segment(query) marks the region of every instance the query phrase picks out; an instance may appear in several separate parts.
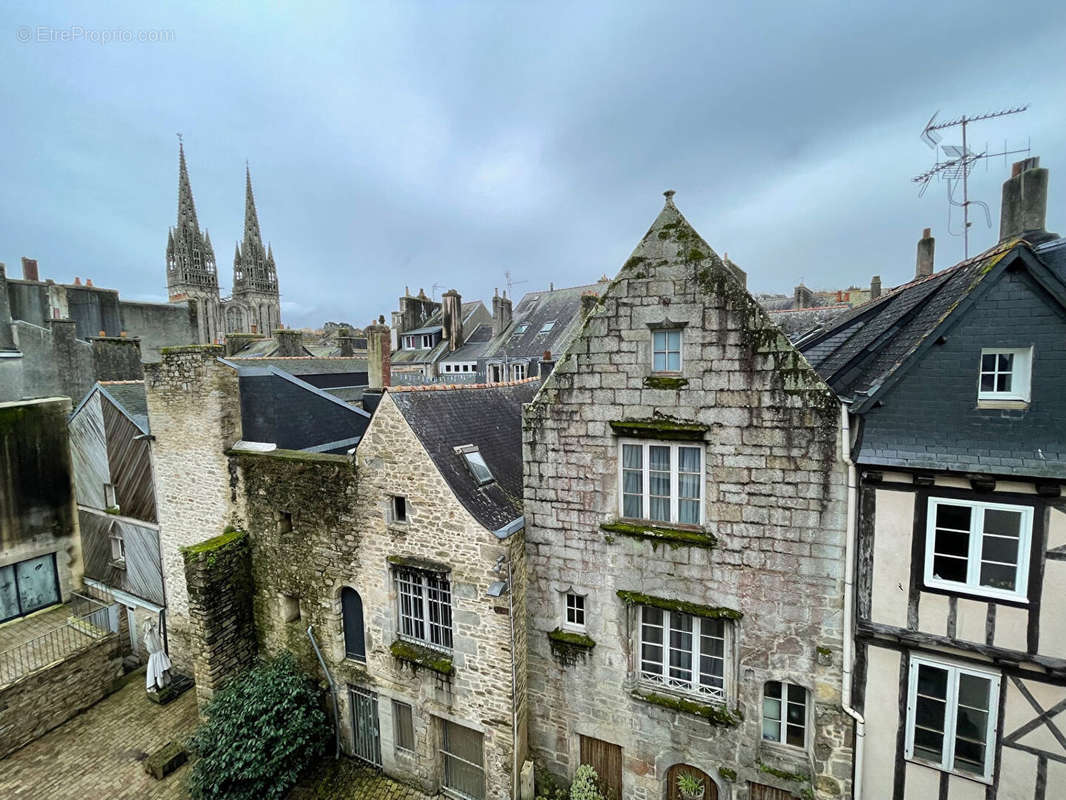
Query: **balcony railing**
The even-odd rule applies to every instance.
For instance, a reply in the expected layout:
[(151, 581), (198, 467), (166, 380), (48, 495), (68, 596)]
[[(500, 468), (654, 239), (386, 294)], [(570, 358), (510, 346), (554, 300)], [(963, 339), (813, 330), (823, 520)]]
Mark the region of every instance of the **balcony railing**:
[(70, 602), (72, 614), (64, 624), (0, 653), (0, 687), (9, 684), (32, 672), (64, 659), (90, 646), (99, 639), (118, 630), (118, 605), (108, 606), (90, 598), (75, 594)]

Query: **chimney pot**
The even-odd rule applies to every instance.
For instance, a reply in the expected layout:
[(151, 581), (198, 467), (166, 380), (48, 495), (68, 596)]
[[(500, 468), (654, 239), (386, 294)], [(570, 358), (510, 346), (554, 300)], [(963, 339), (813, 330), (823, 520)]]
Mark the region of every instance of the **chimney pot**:
[(93, 283), (91, 278), (87, 278), (86, 280), (86, 284), (84, 284), (88, 287), (92, 287)]
[(81, 281), (79, 276), (75, 276), (74, 281), (74, 285), (79, 286), (81, 285)]
[(22, 257), (22, 263), (23, 279), (30, 281), (39, 281), (38, 263), (36, 259)]

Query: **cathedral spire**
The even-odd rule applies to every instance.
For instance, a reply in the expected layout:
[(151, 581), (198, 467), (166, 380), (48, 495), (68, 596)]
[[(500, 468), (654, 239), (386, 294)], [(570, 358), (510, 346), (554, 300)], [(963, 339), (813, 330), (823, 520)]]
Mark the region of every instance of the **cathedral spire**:
[(249, 240), (257, 244), (261, 242), (261, 237), (250, 176), (250, 170), (246, 161), (246, 197), (245, 220), (244, 240), (246, 247)]
[(182, 142), (179, 135), (179, 184), (177, 230), (181, 231), (190, 229), (199, 232), (196, 213)]

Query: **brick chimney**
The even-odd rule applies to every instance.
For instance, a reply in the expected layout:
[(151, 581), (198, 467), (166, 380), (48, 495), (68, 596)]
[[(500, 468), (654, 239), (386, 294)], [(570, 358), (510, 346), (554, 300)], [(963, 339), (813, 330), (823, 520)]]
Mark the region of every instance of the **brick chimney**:
[(1048, 169), (1039, 167), (1039, 157), (1032, 157), (1012, 164), (1012, 177), (1003, 183), (1002, 194), (1000, 242), (1023, 235), (1028, 239), (1043, 240), (1045, 232), (1048, 185)]
[(284, 329), (279, 329), (274, 331), (274, 336), (278, 342), (278, 349), (274, 356), (283, 357), (297, 357), (306, 356), (302, 343), (302, 334), (300, 330)]
[(512, 301), (508, 298), (505, 290), (501, 297), (497, 291), (493, 299), (493, 334), (498, 335), (510, 325), (512, 317)]
[(463, 344), (463, 329), (461, 297), (457, 290), (452, 289), (442, 294), (442, 317), (443, 337), (449, 341), (449, 351), (455, 351)]
[(879, 275), (872, 276), (870, 287), (870, 299), (873, 300), (877, 299), (881, 296), (882, 290), (882, 286), (881, 279)]
[(368, 383), (371, 390), (379, 390), (391, 385), (391, 367), (390, 328), (384, 323), (384, 316), (380, 316), (377, 323), (373, 323), (366, 328), (368, 355)]
[(22, 257), (22, 271), (24, 280), (39, 282), (39, 277), (38, 264), (37, 260), (25, 257)]
[(917, 247), (917, 252), (915, 278), (920, 278), (932, 275), (934, 271), (934, 260), (935, 238), (931, 236), (931, 228), (924, 228), (922, 237), (919, 241)]
[(795, 308), (812, 308), (814, 301), (814, 296), (812, 291), (802, 283), (794, 288), (794, 302)]

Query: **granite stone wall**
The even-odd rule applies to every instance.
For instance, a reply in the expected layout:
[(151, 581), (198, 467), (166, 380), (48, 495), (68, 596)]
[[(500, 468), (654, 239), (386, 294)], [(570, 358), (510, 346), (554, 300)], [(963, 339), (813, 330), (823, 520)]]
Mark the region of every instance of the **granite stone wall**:
[[(842, 797), (850, 792), (852, 726), (840, 708), (846, 471), (839, 458), (839, 406), (831, 393), (670, 201), (613, 283), (524, 416), (526, 542), (529, 573), (529, 697), (533, 754), (539, 765), (569, 780), (578, 766), (581, 735), (622, 746), (624, 798), (652, 800), (666, 796), (666, 771), (675, 764), (694, 765), (715, 780), (719, 797), (746, 800), (748, 780), (815, 797)], [(702, 605), (730, 619), (733, 656), (726, 660), (727, 701), (721, 706), (661, 689), (649, 690), (639, 679), (639, 595)], [(703, 450), (705, 523), (698, 528), (647, 535), (644, 524), (607, 526), (619, 519), (620, 437), (694, 439)], [(807, 748), (766, 744), (760, 734), (764, 682), (787, 681), (807, 688), (812, 706)], [(563, 648), (548, 635), (562, 623), (564, 592), (586, 594), (587, 633), (595, 647)], [(662, 327), (682, 330), (682, 369), (671, 375), (652, 374), (652, 330)]]

